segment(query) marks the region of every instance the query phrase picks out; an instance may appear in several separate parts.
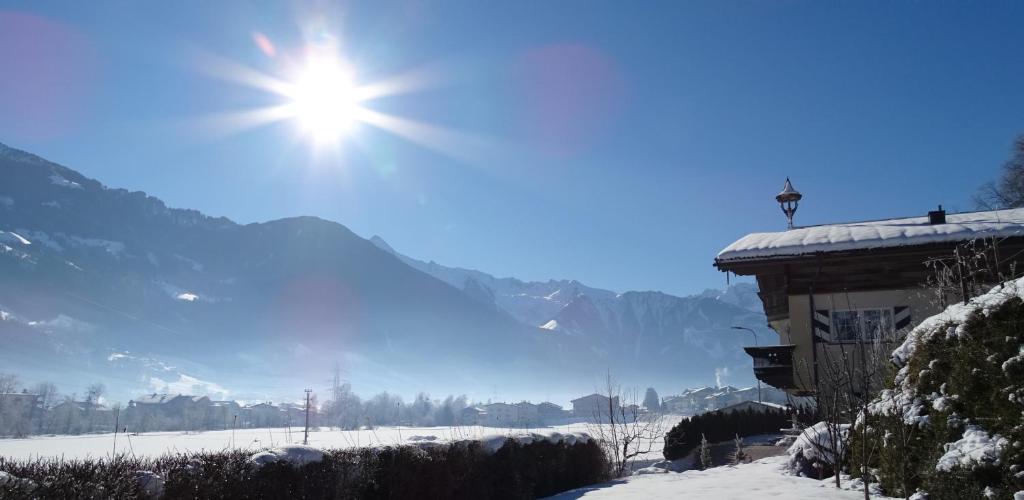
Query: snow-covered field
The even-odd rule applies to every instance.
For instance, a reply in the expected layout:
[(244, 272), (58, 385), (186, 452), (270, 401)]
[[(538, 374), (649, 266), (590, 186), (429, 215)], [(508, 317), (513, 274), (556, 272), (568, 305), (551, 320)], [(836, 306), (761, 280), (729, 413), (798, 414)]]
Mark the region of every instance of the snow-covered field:
[[(696, 471), (638, 474), (625, 479), (579, 489), (552, 497), (556, 499), (645, 498), (732, 499), (767, 498), (830, 500), (863, 498), (863, 492), (836, 489), (832, 480), (819, 481), (787, 475), (783, 469), (787, 456), (767, 458), (743, 465), (719, 467), (704, 471)], [(439, 442), (469, 439), (484, 439), (495, 436), (514, 436), (531, 433), (544, 435), (578, 433), (598, 434), (594, 424), (573, 423), (565, 425), (524, 429), (471, 426), (443, 427), (383, 427), (372, 430), (345, 431), (323, 428), (309, 432), (309, 445), (325, 449)], [(253, 451), (302, 442), (302, 428), (263, 428), (191, 433), (175, 432), (158, 432), (128, 436), (120, 433), (117, 438), (117, 452), (153, 457), (168, 453), (192, 451), (217, 451), (234, 448)], [(108, 458), (114, 451), (114, 434), (95, 434), (79, 436), (44, 436), (21, 439), (0, 439), (0, 456), (26, 459), (39, 457), (60, 458)], [(634, 468), (643, 467), (661, 459), (663, 442), (655, 441), (650, 452), (640, 458)], [(678, 416), (664, 420), (665, 429), (678, 422)], [(648, 467), (644, 472), (656, 470)]]
[[(524, 433), (550, 434), (555, 433), (584, 433), (597, 434), (595, 424), (574, 423), (565, 425), (531, 428), (502, 428), (475, 426), (435, 427), (380, 427), (373, 430), (344, 431), (325, 428), (309, 431), (309, 445), (325, 449), (350, 448), (477, 439), (498, 435), (513, 436)], [(195, 451), (218, 451), (230, 449), (258, 450), (286, 444), (303, 443), (303, 428), (262, 428), (188, 433), (180, 432), (156, 432), (137, 435), (118, 434), (116, 448), (118, 454), (125, 453), (137, 456), (157, 456), (168, 453)], [(39, 436), (22, 439), (0, 439), (0, 456), (26, 459), (40, 457), (69, 458), (101, 458), (111, 456), (114, 451), (114, 434), (109, 433), (72, 436)], [(659, 438), (637, 465), (642, 466), (661, 459), (662, 442)], [(678, 421), (677, 417), (665, 421), (666, 429)]]
[[(703, 471), (694, 470), (678, 473), (673, 472), (632, 476), (622, 480), (605, 483), (566, 492), (549, 498), (556, 500), (565, 500), (581, 498), (589, 500), (612, 499), (668, 499), (685, 498), (689, 500), (710, 500), (780, 498), (791, 500), (839, 500), (863, 498), (863, 492), (835, 488), (833, 480), (821, 481), (788, 475), (782, 470), (788, 457), (780, 456), (762, 459), (745, 465), (717, 467)], [(882, 498), (873, 494), (872, 498)]]

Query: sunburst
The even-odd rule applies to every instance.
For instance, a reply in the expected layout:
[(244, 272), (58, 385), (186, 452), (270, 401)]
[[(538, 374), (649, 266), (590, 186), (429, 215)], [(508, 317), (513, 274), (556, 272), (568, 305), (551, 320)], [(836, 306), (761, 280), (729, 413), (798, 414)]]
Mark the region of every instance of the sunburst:
[[(369, 102), (385, 97), (422, 90), (443, 80), (436, 70), (422, 68), (372, 82), (361, 82), (355, 68), (343, 55), (333, 37), (320, 35), (317, 43), (308, 43), (296, 51), (282, 51), (266, 35), (256, 33), (253, 41), (267, 57), (272, 59), (279, 70), (273, 74), (257, 70), (231, 60), (204, 54), (200, 60), (200, 69), (213, 76), (267, 92), (277, 101), (272, 105), (216, 114), (210, 117), (211, 134), (235, 133), (256, 127), (285, 121), (294, 123), (298, 135), (310, 143), (315, 150), (334, 150), (361, 125), (367, 125), (387, 131), (413, 143), (463, 161), (470, 161), (488, 140), (466, 132), (383, 113), (366, 106)], [(292, 59), (287, 54), (302, 54)]]

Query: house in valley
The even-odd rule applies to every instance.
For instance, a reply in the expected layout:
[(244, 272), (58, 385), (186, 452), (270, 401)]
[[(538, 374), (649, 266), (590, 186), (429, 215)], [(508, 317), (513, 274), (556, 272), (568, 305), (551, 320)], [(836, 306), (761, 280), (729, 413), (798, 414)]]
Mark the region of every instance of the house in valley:
[(517, 426), (517, 411), (514, 405), (502, 402), (485, 404), (480, 407), (483, 411), (478, 421), (479, 425), (495, 427), (512, 427)]
[(785, 188), (777, 197), (791, 225), (784, 231), (748, 234), (721, 250), (713, 264), (722, 272), (755, 277), (769, 326), (779, 334), (781, 345), (744, 348), (753, 359), (755, 376), (768, 385), (786, 390), (792, 395), (812, 395), (826, 385), (829, 368), (839, 360), (862, 367), (879, 353), (889, 353), (916, 323), (943, 310), (946, 305), (963, 299), (1004, 280), (1024, 263), (1024, 208), (948, 214), (940, 207), (923, 216), (799, 227), (791, 223), (801, 196), (787, 179)]
[(573, 408), (572, 412), (574, 417), (580, 419), (600, 420), (608, 418), (609, 411), (617, 415), (620, 411), (620, 404), (618, 395), (612, 398), (599, 394), (595, 393), (578, 398), (571, 401)]
[(242, 418), (242, 427), (251, 428), (276, 427), (282, 427), (286, 425), (288, 418), (287, 411), (269, 402), (264, 402), (246, 406), (241, 409)]
[(460, 415), (460, 423), (463, 425), (483, 425), (483, 421), (487, 412), (480, 406), (469, 406), (461, 410)]
[(708, 398), (717, 392), (718, 388), (708, 387), (684, 390), (681, 394), (667, 397), (663, 402), (663, 409), (668, 412), (681, 415), (692, 415), (701, 413), (707, 410)]
[(517, 427), (536, 425), (540, 423), (539, 409), (537, 405), (526, 401), (522, 401), (513, 405), (515, 407), (514, 416)]
[(207, 417), (207, 424), (205, 428), (210, 429), (228, 429), (240, 426), (241, 412), (241, 407), (237, 402), (228, 400), (222, 401), (211, 401)]
[(165, 394), (153, 393), (130, 400), (125, 411), (126, 424), (132, 429), (139, 431), (158, 430), (191, 430), (204, 428), (207, 421), (211, 403), (209, 397), (178, 394)]
[(28, 434), (31, 429), (31, 422), (41, 411), (39, 404), (39, 395), (22, 392), (0, 393), (0, 435), (22, 436)]
[(556, 423), (566, 418), (568, 414), (561, 406), (550, 402), (542, 402), (537, 405), (538, 415), (541, 422), (547, 424), (551, 424)]
[(54, 406), (50, 411), (51, 428), (56, 432), (67, 434), (75, 434), (93, 432), (110, 432), (114, 429), (115, 421), (115, 410), (105, 405), (88, 401), (74, 401), (69, 399)]

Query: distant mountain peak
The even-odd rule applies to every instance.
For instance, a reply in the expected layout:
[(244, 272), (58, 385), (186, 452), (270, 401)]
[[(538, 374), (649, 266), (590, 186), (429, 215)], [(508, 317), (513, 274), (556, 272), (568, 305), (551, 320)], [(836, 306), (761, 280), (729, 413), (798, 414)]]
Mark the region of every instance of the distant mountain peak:
[(383, 238), (378, 235), (374, 235), (368, 240), (380, 249), (392, 254), (398, 254)]
[(56, 164), (29, 152), (12, 147), (0, 142), (0, 158), (6, 158), (24, 163), (31, 163), (35, 164), (55, 166), (60, 167)]

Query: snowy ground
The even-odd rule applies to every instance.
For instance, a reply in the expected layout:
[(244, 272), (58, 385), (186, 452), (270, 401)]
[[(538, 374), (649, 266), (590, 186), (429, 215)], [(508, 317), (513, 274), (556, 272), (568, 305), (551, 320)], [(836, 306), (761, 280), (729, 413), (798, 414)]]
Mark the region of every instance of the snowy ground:
[[(310, 431), (309, 445), (325, 449), (411, 444), (426, 441), (441, 442), (481, 438), (498, 435), (514, 435), (527, 432), (540, 434), (586, 432), (596, 436), (595, 424), (573, 423), (565, 425), (529, 428), (502, 428), (475, 426), (437, 427), (382, 427), (372, 430), (345, 431), (324, 428)], [(167, 453), (191, 451), (219, 451), (227, 449), (242, 449), (254, 451), (280, 445), (303, 443), (302, 428), (261, 428), (189, 433), (179, 432), (157, 432), (135, 435), (117, 434), (116, 453), (128, 453), (137, 456), (157, 456)], [(114, 451), (114, 434), (108, 433), (73, 436), (39, 436), (22, 439), (0, 439), (0, 456), (19, 458), (51, 457), (58, 458), (108, 458)], [(653, 445), (651, 451), (636, 462), (638, 468), (662, 459), (662, 442), (659, 438)], [(678, 417), (665, 420), (665, 430), (678, 421)]]
[(636, 475), (625, 479), (578, 489), (550, 497), (551, 500), (566, 500), (583, 498), (588, 500), (611, 499), (668, 499), (685, 498), (689, 500), (708, 500), (782, 498), (789, 500), (834, 500), (863, 498), (863, 492), (837, 489), (831, 480), (821, 481), (787, 475), (782, 469), (788, 457), (779, 456), (762, 459), (748, 464), (718, 467), (703, 471), (688, 471), (680, 473), (667, 473)]
[[(836, 489), (830, 480), (820, 481), (786, 475), (781, 469), (787, 457), (780, 456), (762, 459), (749, 464), (719, 467), (708, 470), (634, 475), (626, 479), (592, 486), (560, 494), (552, 498), (561, 500), (581, 498), (592, 499), (610, 498), (621, 499), (639, 498), (742, 499), (773, 497), (791, 499), (833, 500), (863, 498), (863, 492)], [(585, 432), (596, 435), (595, 424), (574, 423), (565, 425), (535, 428), (499, 428), (475, 426), (441, 427), (382, 427), (374, 430), (342, 431), (335, 429), (312, 430), (309, 436), (310, 445), (321, 448), (347, 448), (477, 439), (498, 435), (512, 436), (526, 432), (542, 434)], [(167, 453), (190, 451), (217, 451), (234, 448), (254, 451), (270, 447), (302, 442), (302, 428), (262, 428), (192, 433), (172, 432), (159, 432), (130, 436), (118, 434), (116, 451), (141, 456), (157, 456)], [(0, 439), (0, 456), (26, 459), (39, 457), (58, 458), (108, 458), (114, 450), (114, 434), (95, 434), (80, 436), (43, 436), (24, 439)], [(653, 442), (651, 452), (640, 458), (633, 469), (642, 468), (662, 459), (662, 441)], [(665, 430), (678, 421), (678, 416), (664, 420)]]

